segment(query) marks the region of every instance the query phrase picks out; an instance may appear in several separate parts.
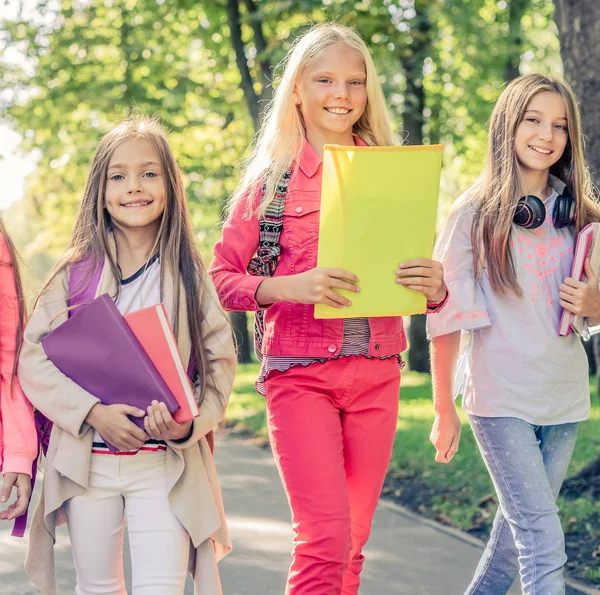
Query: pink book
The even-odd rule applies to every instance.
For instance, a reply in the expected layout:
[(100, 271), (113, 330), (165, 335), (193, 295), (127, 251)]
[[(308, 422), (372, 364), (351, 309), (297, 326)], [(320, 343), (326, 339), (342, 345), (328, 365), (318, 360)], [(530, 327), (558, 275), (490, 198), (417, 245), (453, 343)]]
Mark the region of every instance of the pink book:
[(150, 359), (176, 399), (180, 406), (173, 414), (173, 418), (179, 423), (190, 420), (199, 415), (199, 411), (195, 398), (194, 392), (182, 361), (173, 332), (169, 323), (164, 305), (160, 303), (125, 315), (125, 320), (146, 352)]
[[(588, 257), (597, 227), (593, 224), (589, 224), (582, 229), (578, 235), (575, 248), (571, 272), (570, 276), (574, 279), (580, 281), (583, 276), (585, 259)], [(558, 332), (559, 336), (568, 336), (572, 331), (571, 323), (575, 317), (574, 314), (563, 309), (559, 325)]]

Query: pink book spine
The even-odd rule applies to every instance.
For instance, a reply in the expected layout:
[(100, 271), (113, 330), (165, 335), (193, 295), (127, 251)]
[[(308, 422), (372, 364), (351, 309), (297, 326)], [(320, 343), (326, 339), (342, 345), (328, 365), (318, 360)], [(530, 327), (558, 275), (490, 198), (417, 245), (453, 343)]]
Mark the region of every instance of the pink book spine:
[[(571, 277), (576, 280), (582, 280), (585, 259), (588, 255), (593, 238), (593, 229), (591, 224), (582, 229), (577, 238), (574, 254), (571, 272)], [(572, 313), (563, 309), (559, 325), (558, 334), (566, 337), (572, 332), (571, 323), (574, 317)]]

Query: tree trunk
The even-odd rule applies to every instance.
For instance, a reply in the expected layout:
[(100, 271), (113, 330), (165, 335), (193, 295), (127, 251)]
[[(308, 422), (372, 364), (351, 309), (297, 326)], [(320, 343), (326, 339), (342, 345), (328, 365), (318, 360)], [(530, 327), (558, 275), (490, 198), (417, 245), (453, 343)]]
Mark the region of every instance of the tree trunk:
[[(236, 57), (236, 64), (240, 73), (243, 92), (253, 124), (254, 130), (258, 133), (263, 110), (272, 97), (272, 88), (270, 84), (270, 78), (271, 66), (266, 55), (267, 45), (263, 31), (261, 17), (257, 6), (254, 0), (244, 0), (250, 19), (250, 23), (253, 31), (258, 63), (259, 63), (262, 76), (262, 92), (260, 96), (254, 91), (254, 84), (247, 61), (242, 34), (239, 0), (227, 0), (227, 10), (231, 41)], [(251, 341), (248, 329), (246, 312), (231, 312), (230, 317), (238, 349), (238, 362), (247, 363), (251, 361), (250, 349)]]
[(125, 90), (123, 94), (123, 99), (126, 105), (127, 113), (129, 113), (133, 108), (135, 96), (133, 86), (132, 49), (129, 38), (132, 28), (129, 19), (131, 13), (123, 8), (121, 12), (120, 43), (121, 42), (120, 50), (122, 51), (125, 64), (125, 70), (123, 76), (123, 83), (125, 86)]
[(230, 312), (229, 316), (233, 329), (233, 331), (238, 352), (238, 363), (249, 363), (251, 360), (251, 340), (247, 325), (247, 312)]
[(520, 75), (520, 66), (523, 42), (521, 27), (521, 20), (526, 10), (530, 3), (530, 0), (510, 0), (508, 8), (509, 9), (508, 22), (509, 26), (507, 54), (507, 59), (505, 73), (505, 80), (510, 81)]
[(600, 2), (596, 0), (555, 0), (555, 20), (558, 26), (561, 49), (561, 55), (567, 80), (571, 83), (579, 102), (582, 115), (583, 132), (586, 138), (586, 157), (591, 170), (594, 183), (600, 186), (600, 111), (597, 106), (600, 95), (600, 79), (597, 74), (597, 66), (600, 62)]
[[(554, 0), (555, 10), (555, 20), (558, 27), (562, 58), (566, 78), (571, 84), (578, 98), (582, 116), (582, 128), (586, 141), (586, 156), (595, 185), (600, 185), (600, 110), (598, 110), (598, 99), (600, 95), (600, 79), (597, 74), (597, 66), (600, 62), (600, 2), (596, 0)], [(572, 479), (566, 483), (583, 478), (600, 493), (600, 456)], [(596, 369), (600, 369), (600, 336), (595, 336)]]
[[(422, 1), (415, 1), (415, 7), (417, 13), (411, 26), (411, 36), (413, 40), (409, 50), (400, 60), (404, 71), (406, 80), (405, 109), (403, 116), (403, 132), (407, 136), (408, 145), (417, 145), (423, 143), (423, 135), (425, 100), (425, 94), (423, 86), (423, 66), (432, 42), (431, 35), (431, 24), (428, 17), (426, 2)], [(409, 343), (408, 364), (411, 369), (420, 372), (430, 372), (429, 352), (426, 334), (426, 315), (415, 315), (411, 317), (408, 337)]]
[(254, 89), (253, 82), (246, 58), (244, 42), (242, 37), (241, 20), (238, 0), (227, 0), (227, 9), (231, 40), (236, 56), (236, 62), (241, 78), (241, 83), (246, 101), (253, 123), (255, 131), (259, 129), (260, 121), (259, 98)]
[(267, 54), (268, 51), (267, 44), (263, 30), (261, 17), (255, 0), (244, 0), (245, 5), (249, 15), (249, 21), (254, 33), (254, 40), (257, 53), (257, 60), (260, 65), (262, 89), (260, 96), (260, 103), (259, 110), (261, 118), (265, 108), (271, 100), (273, 95), (271, 65), (270, 61)]

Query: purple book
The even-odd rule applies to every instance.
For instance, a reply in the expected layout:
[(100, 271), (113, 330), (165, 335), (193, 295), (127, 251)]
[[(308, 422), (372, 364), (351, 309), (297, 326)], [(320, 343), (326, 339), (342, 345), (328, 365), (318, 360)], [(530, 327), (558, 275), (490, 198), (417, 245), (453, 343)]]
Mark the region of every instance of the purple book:
[[(41, 340), (47, 356), (59, 370), (81, 387), (98, 398), (104, 405), (125, 404), (137, 407), (145, 411), (153, 400), (164, 402), (171, 414), (179, 408), (178, 403), (108, 294), (103, 294), (85, 306)], [(131, 418), (135, 424), (144, 429), (143, 418)], [(117, 448), (107, 443), (111, 451), (116, 452)]]

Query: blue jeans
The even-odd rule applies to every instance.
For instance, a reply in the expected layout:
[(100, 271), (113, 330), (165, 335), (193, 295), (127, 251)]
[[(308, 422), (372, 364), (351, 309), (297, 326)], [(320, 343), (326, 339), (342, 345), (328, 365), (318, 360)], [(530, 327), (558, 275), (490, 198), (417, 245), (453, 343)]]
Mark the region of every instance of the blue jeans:
[(566, 558), (563, 534), (556, 501), (575, 446), (578, 423), (573, 423), (550, 426), (535, 426), (516, 418), (492, 418), (468, 416), (483, 458), (494, 484), (499, 503), (491, 535), (472, 581), (464, 595), (501, 595), (507, 593), (519, 573), (523, 595), (561, 595), (565, 593), (563, 570)]

